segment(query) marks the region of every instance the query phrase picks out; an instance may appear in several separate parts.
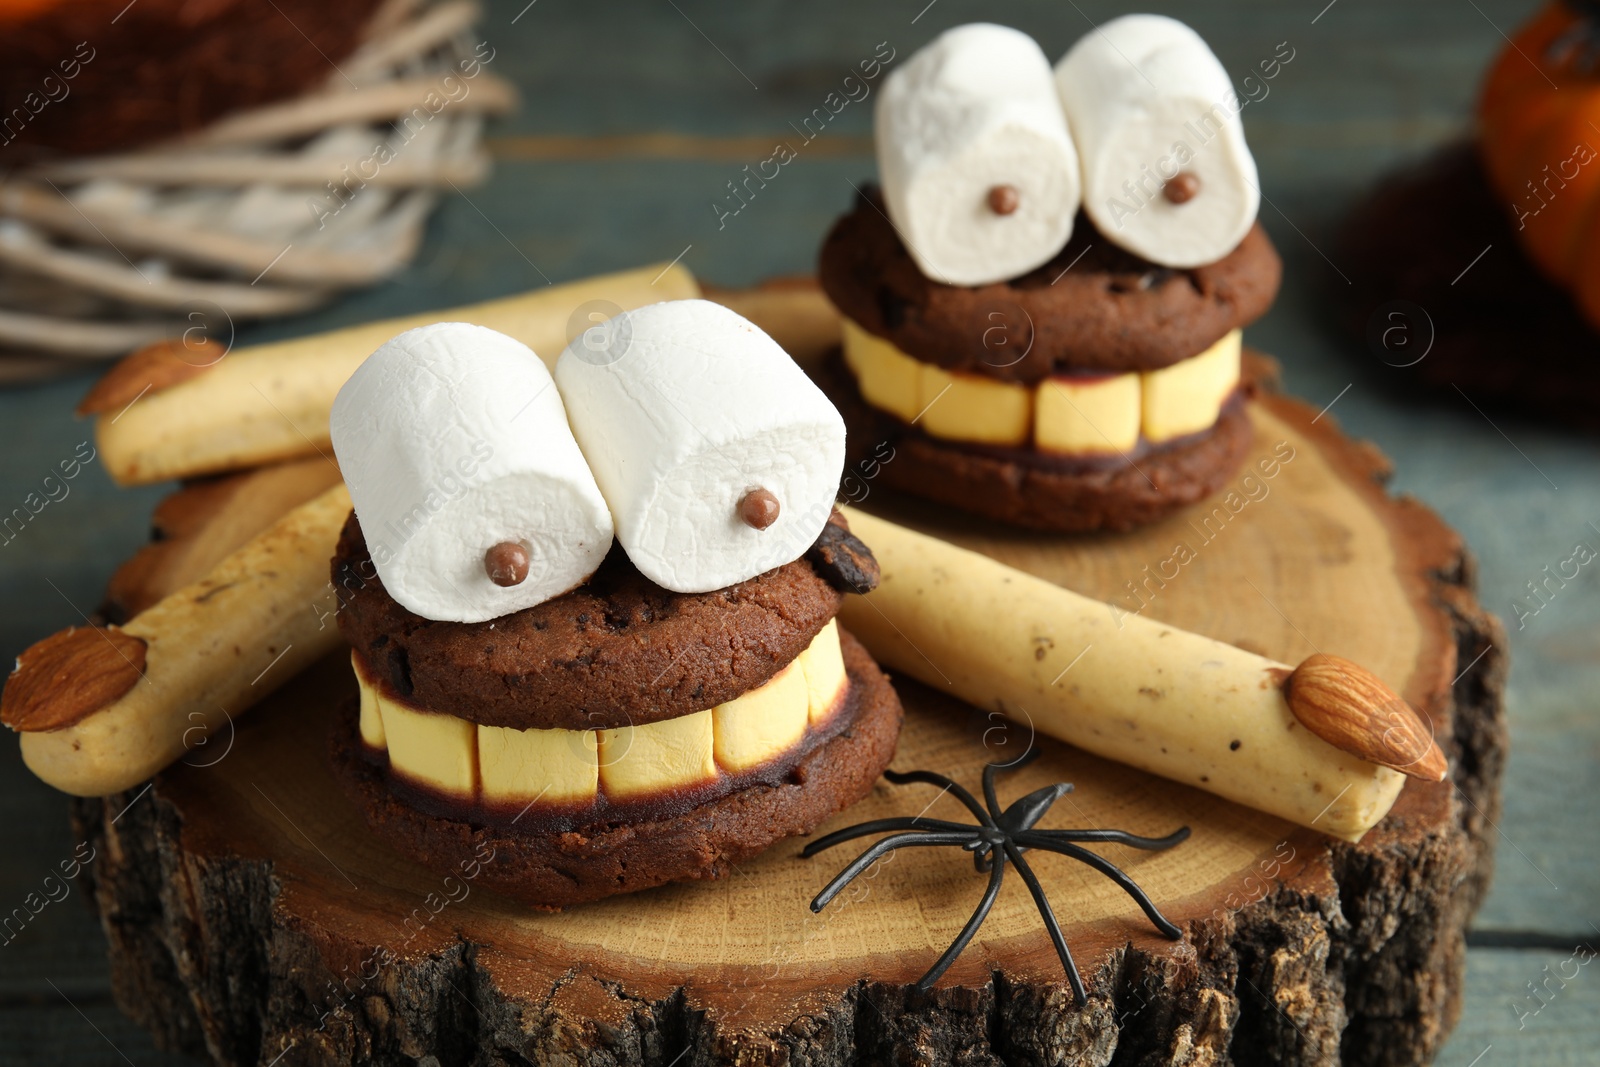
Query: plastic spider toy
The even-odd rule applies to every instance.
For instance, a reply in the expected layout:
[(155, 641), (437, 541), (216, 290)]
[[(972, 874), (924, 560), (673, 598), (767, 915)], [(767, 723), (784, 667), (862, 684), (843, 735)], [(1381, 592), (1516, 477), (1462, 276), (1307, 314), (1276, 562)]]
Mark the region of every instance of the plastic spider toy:
[(931, 988), (970, 942), (997, 900), (1007, 862), (1017, 867), (1038, 908), (1080, 1006), (1087, 1003), (1082, 981), (1044, 890), (1023, 854), (1033, 848), (1073, 857), (1107, 876), (1133, 898), (1160, 932), (1172, 940), (1181, 939), (1183, 933), (1162, 914), (1126, 872), (1075, 842), (1112, 842), (1146, 850), (1163, 850), (1183, 842), (1191, 834), (1187, 825), (1163, 838), (1142, 837), (1118, 830), (1039, 830), (1034, 827), (1058, 799), (1074, 788), (1069, 782), (1046, 786), (1016, 800), (1002, 810), (994, 785), (998, 771), (1024, 766), (1038, 756), (1035, 749), (1009, 764), (987, 764), (982, 779), (987, 811), (962, 785), (943, 775), (927, 771), (883, 772), (892, 784), (923, 783), (942, 787), (968, 808), (979, 822), (973, 825), (921, 817), (898, 817), (869, 821), (831, 833), (807, 845), (800, 854), (807, 858), (843, 842), (875, 833), (899, 831), (876, 842), (839, 873), (811, 902), (811, 910), (818, 913), (846, 886), (881, 857), (903, 846), (957, 846), (973, 853), (975, 870), (989, 874), (988, 885), (977, 907), (955, 940), (916, 984), (921, 992)]

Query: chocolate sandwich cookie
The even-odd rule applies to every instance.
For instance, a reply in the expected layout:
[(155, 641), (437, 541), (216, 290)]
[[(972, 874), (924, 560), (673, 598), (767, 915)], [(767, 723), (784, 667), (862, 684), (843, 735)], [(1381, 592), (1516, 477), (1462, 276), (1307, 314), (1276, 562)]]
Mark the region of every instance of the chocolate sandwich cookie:
[(1179, 507), (1199, 501), (1224, 486), (1247, 454), (1255, 435), (1245, 408), (1248, 384), (1232, 392), (1213, 428), (1157, 446), (1142, 444), (1126, 455), (1077, 458), (1051, 455), (1034, 449), (946, 442), (867, 405), (841, 359), (833, 358), (818, 378), (846, 420), (849, 461), (853, 469), (873, 469), (876, 484), (1021, 527), (1068, 532), (1098, 530), (1125, 531), (1155, 521)]
[(1189, 269), (1166, 268), (1123, 250), (1100, 234), (1085, 215), (1079, 215), (1071, 239), (1049, 262), (1016, 278), (974, 287), (947, 285), (922, 273), (902, 242), (876, 189), (869, 186), (828, 234), (821, 251), (818, 282), (846, 319), (925, 363), (1008, 382), (1035, 384), (1053, 375), (1156, 370), (1186, 360), (1261, 316), (1273, 302), (1281, 281), (1281, 260), (1258, 222), (1232, 252), (1216, 262)]
[(879, 566), (834, 507), (846, 451), (843, 417), (774, 341), (730, 309), (699, 300), (660, 303), (617, 316), (606, 348), (574, 341), (551, 370), (525, 346), (500, 333), (458, 322), (419, 327), (390, 340), (359, 367), (334, 402), (329, 430), (352, 506), (329, 564), (359, 697), (334, 724), (333, 767), (375, 832), (427, 866), (490, 865), (484, 881), (536, 907), (558, 908), (672, 881), (715, 877), (781, 837), (804, 832), (867, 792), (892, 757), (901, 709), (883, 674), (835, 620), (845, 594), (871, 591)]
[(486, 882), (540, 907), (559, 907), (681, 879), (712, 877), (783, 836), (801, 833), (865, 793), (891, 757), (901, 711), (889, 684), (860, 646), (833, 621), (845, 589), (866, 593), (877, 581), (877, 563), (835, 511), (811, 551), (768, 572), (710, 593), (675, 593), (648, 582), (618, 550), (578, 590), (482, 623), (427, 620), (398, 604), (384, 587), (354, 514), (347, 522), (331, 565), (360, 693), (334, 729), (335, 770), (375, 831), (423, 863), (449, 865), (494, 850)]
[[(1206, 496), (1234, 473), (1251, 439), (1242, 397), (1242, 328), (1265, 312), (1280, 286), (1281, 262), (1258, 221), (1258, 174), (1236, 113), (1214, 107), (1196, 124), (1181, 117), (1230, 92), (1232, 78), (1194, 30), (1165, 16), (1133, 15), (1114, 20), (1083, 39), (1053, 66), (1027, 35), (982, 23), (948, 29), (888, 76), (874, 120), (880, 188), (868, 186), (822, 243), (820, 285), (841, 313), (842, 371), (831, 368), (829, 390), (848, 422), (847, 451), (863, 475), (982, 516), (1035, 528), (1064, 531), (1132, 528)], [(1158, 85), (1128, 67), (1126, 54), (1159, 54), (1170, 75)]]
[(822, 253), (822, 282), (843, 315), (841, 358), (823, 372), (823, 387), (847, 421), (847, 448), (853, 467), (874, 469), (879, 483), (1017, 526), (1066, 532), (1132, 529), (1205, 497), (1232, 477), (1252, 441), (1242, 378), (1242, 326), (1264, 310), (1279, 286), (1280, 261), (1257, 224), (1225, 258), (1204, 266), (1180, 269), (1150, 263), (1110, 243), (1082, 216), (1071, 240), (1049, 264), (1016, 278), (971, 288), (947, 285), (923, 275), (874, 195), (867, 194), (829, 236)]

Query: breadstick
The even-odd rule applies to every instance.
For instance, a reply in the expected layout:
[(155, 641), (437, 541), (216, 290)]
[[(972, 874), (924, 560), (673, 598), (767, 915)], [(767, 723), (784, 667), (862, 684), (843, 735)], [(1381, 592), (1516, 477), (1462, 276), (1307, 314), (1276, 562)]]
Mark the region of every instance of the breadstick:
[(864, 597), (848, 597), (839, 617), (880, 662), (983, 708), (995, 708), (1080, 748), (1348, 840), (1357, 840), (1388, 812), (1406, 779), (1395, 765), (1420, 778), (1442, 778), (1445, 759), (1415, 720), (1415, 712), (1364, 671), (1345, 661), (1317, 655), (1298, 670), (1229, 645), (1136, 615), (1115, 621), (1106, 605), (952, 544), (846, 508), (851, 531), (871, 547), (883, 570), (879, 588)]
[(72, 630), (46, 639), (23, 653), (0, 698), (0, 719), (20, 732), (25, 764), (46, 783), (75, 796), (100, 796), (131, 788), (167, 766), (240, 713), (342, 642), (333, 618), (338, 604), (327, 573), (338, 535), (352, 505), (342, 482), (292, 511), (220, 562), (206, 577), (166, 597), (121, 628)]
[[(197, 373), (170, 354), (162, 368), (153, 368), (136, 354), (107, 377), (143, 376), (144, 381), (118, 381), (115, 396), (132, 395), (125, 406), (98, 406), (97, 443), (106, 469), (119, 485), (146, 484), (329, 452), (329, 415), (335, 394), (362, 361), (386, 341), (410, 328), (442, 321), (461, 321), (486, 326), (518, 339), (552, 364), (567, 344), (572, 319), (587, 302), (601, 302), (592, 321), (597, 323), (614, 309), (627, 310), (654, 302), (697, 297), (700, 289), (686, 267), (657, 265), (586, 279), (484, 303), (385, 320), (301, 338), (240, 349), (224, 355), (196, 350), (195, 362), (216, 361)], [(591, 318), (579, 314), (579, 326)]]
[(341, 481), (338, 467), (319, 456), (192, 483), (161, 499), (152, 516), (153, 539), (117, 568), (108, 584), (104, 612), (116, 621), (126, 621), (181, 588), (204, 577), (227, 556), (292, 510)]

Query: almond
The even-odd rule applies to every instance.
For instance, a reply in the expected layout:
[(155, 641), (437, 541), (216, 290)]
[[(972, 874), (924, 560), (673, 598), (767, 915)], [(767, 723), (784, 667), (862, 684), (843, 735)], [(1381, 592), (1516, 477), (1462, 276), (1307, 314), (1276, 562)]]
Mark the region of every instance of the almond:
[(0, 723), (18, 731), (39, 732), (59, 730), (73, 725), (121, 697), (144, 676), (147, 642), (115, 627), (74, 627), (47, 637), (24, 651), (0, 695)]
[(1294, 716), (1316, 736), (1349, 754), (1426, 781), (1442, 781), (1448, 772), (1448, 761), (1432, 736), (1431, 724), (1371, 672), (1347, 659), (1318, 653), (1305, 659), (1283, 682), (1286, 699)]
[(228, 353), (224, 346), (207, 338), (191, 344), (183, 338), (159, 341), (136, 350), (116, 363), (91, 389), (78, 406), (76, 413), (81, 416), (102, 414), (125, 408), (148, 391), (159, 391), (181, 383), (201, 374)]

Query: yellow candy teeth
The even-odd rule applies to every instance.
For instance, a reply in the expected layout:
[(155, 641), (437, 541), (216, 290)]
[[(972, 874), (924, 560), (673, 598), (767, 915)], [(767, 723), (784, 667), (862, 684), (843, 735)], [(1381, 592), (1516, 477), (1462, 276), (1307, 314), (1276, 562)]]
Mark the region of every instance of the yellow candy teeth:
[(1141, 427), (1141, 375), (1130, 373), (1115, 376), (1092, 378), (1052, 377), (1041, 383), (1036, 392), (1034, 440), (1039, 450), (1069, 454), (1127, 452), (1137, 445)]
[(1241, 364), (1241, 332), (1235, 329), (1203, 353), (1163, 369), (1143, 374), (1143, 433), (1148, 440), (1158, 443), (1207, 429), (1216, 421), (1222, 405), (1238, 384)]
[(599, 779), (598, 737), (596, 731), (555, 729), (520, 730), (479, 724), (476, 737), (481, 779), (481, 796), (485, 802), (523, 805), (539, 801), (554, 804), (592, 803), (597, 794)]
[(1089, 455), (1131, 451), (1142, 438), (1156, 444), (1212, 427), (1240, 380), (1242, 331), (1233, 330), (1204, 352), (1157, 371), (1091, 377), (1055, 376), (1031, 387), (945, 369), (917, 360), (846, 318), (842, 321), (844, 358), (866, 403), (945, 440), (1017, 447), (1028, 445), (1060, 455)]
[(868, 404), (897, 416), (903, 421), (910, 422), (921, 412), (919, 404), (921, 364), (889, 343), (869, 333), (848, 319), (841, 319), (844, 357), (854, 376), (861, 394)]
[(364, 672), (359, 655), (352, 649), (351, 656), (352, 667), (359, 680), (359, 698), (360, 702), (359, 721), (360, 735), (363, 741), (369, 748), (383, 750), (387, 748), (387, 741), (379, 706), (379, 696)]
[(470, 800), (478, 795), (478, 766), (475, 723), (449, 715), (417, 710), (380, 696), (379, 703), (392, 768), (406, 778), (452, 796)]
[(830, 620), (806, 650), (797, 659), (804, 673), (808, 694), (808, 712), (811, 725), (820, 725), (828, 719), (838, 707), (841, 696), (848, 685), (848, 680), (838, 636), (837, 620)]
[(798, 659), (788, 664), (766, 683), (712, 710), (715, 760), (722, 769), (735, 773), (754, 768), (775, 758), (803, 739), (808, 725), (809, 693), (803, 668)]
[(389, 696), (358, 654), (352, 651), (352, 663), (361, 691), (360, 733), (366, 748), (387, 752), (391, 768), (402, 777), (470, 803), (567, 806), (593, 804), (601, 795), (621, 801), (710, 784), (720, 776), (753, 771), (793, 750), (805, 740), (808, 728), (826, 722), (840, 706), (848, 685), (836, 622), (831, 620), (802, 653), (761, 686), (714, 708), (659, 722), (607, 730), (519, 729), (479, 725), (461, 718), (416, 708)]
[(669, 789), (710, 783), (719, 772), (714, 756), (713, 710), (703, 711), (638, 727), (625, 727), (599, 731), (600, 779), (608, 797), (623, 799), (648, 795)]
[(352, 664), (358, 679), (360, 695), (360, 730), (363, 742), (372, 748), (387, 749), (391, 766), (406, 779), (459, 798), (472, 799), (478, 794), (478, 755), (473, 724), (452, 716), (414, 709), (385, 697), (366, 670), (360, 656), (352, 650)]
[(919, 425), (932, 436), (997, 445), (1025, 446), (1031, 437), (1033, 397), (1028, 387), (972, 374), (948, 371), (930, 364), (920, 364), (920, 386), (918, 397), (922, 414)]

